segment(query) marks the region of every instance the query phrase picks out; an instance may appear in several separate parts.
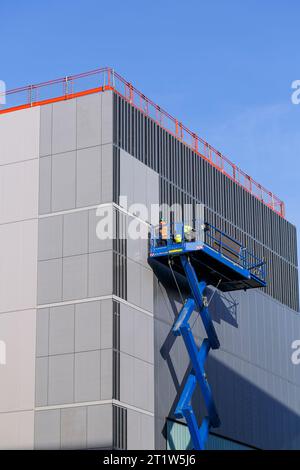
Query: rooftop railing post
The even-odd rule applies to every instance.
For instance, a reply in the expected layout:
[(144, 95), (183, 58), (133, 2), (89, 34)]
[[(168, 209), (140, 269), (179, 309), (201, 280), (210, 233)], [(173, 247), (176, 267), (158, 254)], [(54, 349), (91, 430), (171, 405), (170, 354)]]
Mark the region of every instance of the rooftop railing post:
[(129, 91), (130, 103), (133, 103), (133, 99), (134, 97), (133, 92), (133, 88), (132, 84), (129, 84)]
[(66, 75), (64, 82), (64, 91), (63, 89), (64, 93), (62, 94), (67, 95), (68, 93), (68, 78)]
[(236, 181), (236, 165), (233, 164), (233, 180)]
[(247, 175), (247, 176), (249, 183), (249, 190), (252, 195), (252, 178), (251, 177)]
[(33, 85), (30, 85), (28, 91), (28, 105), (29, 103), (31, 107), (33, 103), (33, 95), (32, 91), (33, 89)]
[(194, 149), (197, 153), (198, 151), (198, 139), (195, 133), (193, 134), (194, 144)]

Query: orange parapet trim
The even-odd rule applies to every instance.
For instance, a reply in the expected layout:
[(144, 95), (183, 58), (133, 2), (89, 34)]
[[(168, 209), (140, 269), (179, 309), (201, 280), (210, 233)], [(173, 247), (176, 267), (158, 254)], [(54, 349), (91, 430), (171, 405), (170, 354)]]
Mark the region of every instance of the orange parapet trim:
[(160, 107), (135, 88), (131, 83), (127, 81), (111, 68), (106, 67), (75, 75), (7, 91), (5, 95), (6, 105), (0, 105), (0, 115), (15, 111), (71, 99), (108, 90), (112, 90), (173, 136), (188, 146), (200, 157), (206, 160), (214, 167), (255, 197), (272, 210), (282, 217), (285, 217), (285, 206), (282, 200), (254, 180), (222, 154), (205, 141)]

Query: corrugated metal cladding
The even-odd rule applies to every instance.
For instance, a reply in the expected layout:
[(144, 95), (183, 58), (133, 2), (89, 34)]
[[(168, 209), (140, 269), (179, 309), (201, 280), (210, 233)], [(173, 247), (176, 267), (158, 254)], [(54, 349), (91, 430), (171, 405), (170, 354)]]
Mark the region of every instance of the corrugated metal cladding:
[(253, 196), (198, 156), (195, 152), (165, 131), (153, 121), (135, 108), (115, 93), (114, 100), (114, 144), (123, 149), (160, 174), (160, 203), (175, 204), (173, 203), (188, 204), (204, 203), (206, 207), (206, 219), (219, 228), (240, 241), (256, 253), (258, 257), (264, 257), (267, 263), (268, 285), (265, 291), (274, 298), (295, 310), (299, 311), (299, 300), (297, 258), (296, 231), (295, 227), (266, 206)]
[(118, 301), (113, 301), (113, 398), (120, 401), (120, 305)]
[(115, 236), (113, 240), (113, 294), (126, 300), (127, 300), (127, 241), (125, 236), (126, 230), (126, 216), (118, 211), (114, 209), (114, 224)]
[(112, 405), (113, 419), (113, 449), (118, 450), (127, 450), (127, 409), (123, 407), (116, 405)]

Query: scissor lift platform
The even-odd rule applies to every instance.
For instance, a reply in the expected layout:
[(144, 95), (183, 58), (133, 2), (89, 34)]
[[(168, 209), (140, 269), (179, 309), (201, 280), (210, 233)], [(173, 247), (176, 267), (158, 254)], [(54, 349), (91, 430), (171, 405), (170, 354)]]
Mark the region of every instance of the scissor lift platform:
[[(185, 255), (189, 257), (196, 272), (200, 278), (205, 280), (208, 285), (216, 286), (223, 292), (239, 290), (246, 290), (252, 288), (261, 288), (266, 286), (265, 263), (263, 260), (258, 258), (235, 240), (206, 222), (202, 235), (198, 231), (194, 231), (195, 241), (185, 241), (183, 234), (181, 243), (175, 243), (172, 236), (166, 240), (160, 240), (156, 237), (151, 237), (149, 257), (149, 264), (153, 266), (157, 262), (167, 266), (171, 257), (173, 269), (177, 273), (185, 275), (180, 260), (180, 256)], [(183, 224), (175, 224), (175, 228), (182, 231)]]
[[(210, 350), (219, 348), (220, 344), (209, 310), (209, 304), (204, 294), (207, 285), (212, 285), (225, 292), (266, 286), (265, 271), (265, 263), (250, 252), (238, 242), (208, 223), (201, 224), (198, 228), (180, 223), (170, 226), (165, 225), (163, 230), (159, 227), (152, 230), (150, 242), (149, 263), (157, 275), (161, 275), (166, 282), (171, 270), (177, 284), (176, 273), (181, 275), (186, 281), (190, 288), (191, 296), (185, 300), (172, 328), (173, 335), (183, 337), (192, 366), (180, 395), (174, 414), (177, 419), (185, 418), (190, 432), (194, 449), (199, 450), (205, 449), (207, 438), (211, 427), (219, 427), (221, 423), (205, 371), (205, 363)], [(207, 336), (198, 350), (189, 321), (195, 309), (199, 311)], [(199, 427), (191, 401), (197, 384), (199, 384), (206, 407), (207, 413)], [(165, 269), (156, 269), (158, 265)]]

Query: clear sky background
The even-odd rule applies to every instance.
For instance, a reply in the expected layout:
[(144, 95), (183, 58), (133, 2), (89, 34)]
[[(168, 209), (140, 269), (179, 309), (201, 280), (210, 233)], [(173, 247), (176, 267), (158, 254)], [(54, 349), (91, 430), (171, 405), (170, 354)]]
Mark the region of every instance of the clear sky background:
[(300, 106), (291, 103), (291, 82), (300, 78), (300, 0), (112, 0), (46, 0), (0, 0), (0, 78), (11, 88), (82, 72), (103, 66), (111, 66), (144, 93), (225, 154), (246, 172), (285, 201), (288, 220), (300, 227), (299, 201), (300, 197)]

